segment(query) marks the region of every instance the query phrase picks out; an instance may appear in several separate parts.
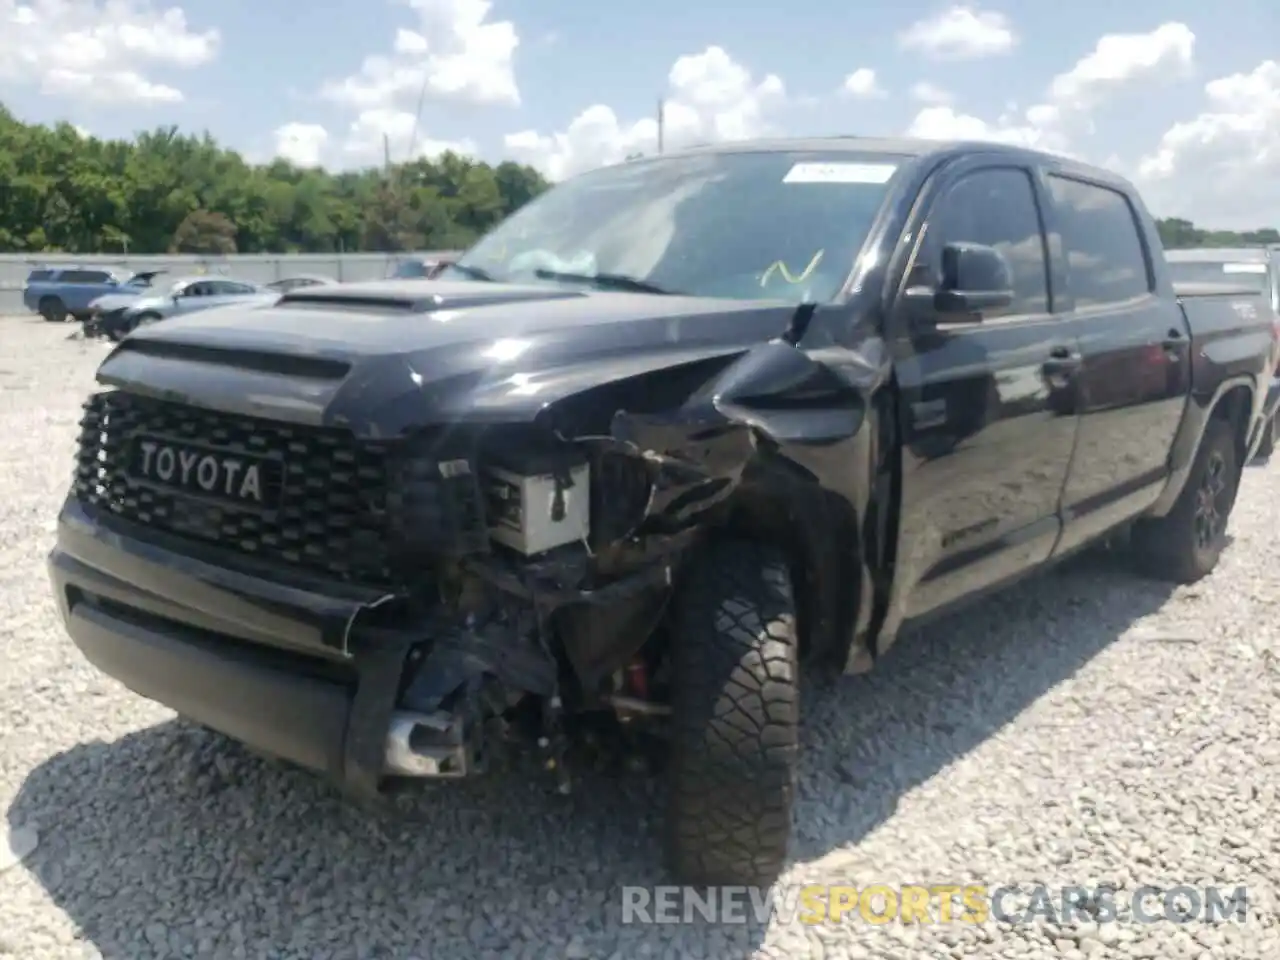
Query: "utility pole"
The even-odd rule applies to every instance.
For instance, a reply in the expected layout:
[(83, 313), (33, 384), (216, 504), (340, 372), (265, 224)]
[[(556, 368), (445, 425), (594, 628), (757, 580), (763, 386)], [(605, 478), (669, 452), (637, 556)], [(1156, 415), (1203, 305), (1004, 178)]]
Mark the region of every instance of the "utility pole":
[(664, 150), (665, 103), (664, 98), (659, 98), (657, 106), (657, 153), (662, 154)]

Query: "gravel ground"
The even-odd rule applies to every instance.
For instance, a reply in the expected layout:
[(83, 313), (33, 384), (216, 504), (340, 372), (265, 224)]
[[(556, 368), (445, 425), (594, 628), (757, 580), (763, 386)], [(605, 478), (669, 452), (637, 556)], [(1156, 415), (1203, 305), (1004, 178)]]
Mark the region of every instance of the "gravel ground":
[(13, 317), (0, 322), (0, 569), (5, 667), (0, 673), (0, 801), (19, 840), (37, 830), (40, 843), (25, 861), (0, 873), (0, 954), (21, 957), (709, 957), (1149, 957), (1280, 958), (1271, 890), (1280, 878), (1276, 793), (1280, 758), (1280, 591), (1280, 468), (1250, 467), (1231, 526), (1235, 539), (1216, 575), (1195, 588), (1173, 590), (1130, 576), (1114, 559), (1090, 557), (903, 640), (878, 672), (810, 691), (795, 866), (784, 883), (1059, 885), (1248, 885), (1248, 922), (897, 924), (641, 925), (621, 923), (622, 885), (660, 885), (653, 784), (592, 779), (564, 799), (543, 783), (505, 778), (422, 789), (393, 816), (371, 817), (346, 805), (312, 777), (257, 758), (126, 692), (85, 665), (56, 622), (43, 565), (68, 475), (78, 407), (105, 347), (66, 340), (66, 330)]

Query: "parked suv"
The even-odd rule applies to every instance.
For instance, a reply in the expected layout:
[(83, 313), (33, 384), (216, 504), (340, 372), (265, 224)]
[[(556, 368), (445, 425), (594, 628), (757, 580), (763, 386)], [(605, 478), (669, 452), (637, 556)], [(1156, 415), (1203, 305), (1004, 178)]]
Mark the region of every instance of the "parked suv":
[(27, 309), (40, 314), (47, 321), (60, 323), (70, 319), (84, 320), (91, 314), (91, 303), (104, 295), (119, 292), (130, 281), (130, 274), (126, 271), (95, 267), (67, 266), (34, 268), (28, 276), (23, 293), (23, 301)]

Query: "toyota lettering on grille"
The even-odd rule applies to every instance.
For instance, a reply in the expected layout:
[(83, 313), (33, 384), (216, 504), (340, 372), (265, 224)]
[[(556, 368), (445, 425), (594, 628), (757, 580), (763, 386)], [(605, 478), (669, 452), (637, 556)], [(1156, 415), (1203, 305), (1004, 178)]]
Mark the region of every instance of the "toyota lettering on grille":
[(136, 480), (180, 492), (217, 499), (246, 506), (266, 508), (273, 507), (278, 485), (279, 464), (273, 461), (146, 437), (135, 440), (130, 472)]

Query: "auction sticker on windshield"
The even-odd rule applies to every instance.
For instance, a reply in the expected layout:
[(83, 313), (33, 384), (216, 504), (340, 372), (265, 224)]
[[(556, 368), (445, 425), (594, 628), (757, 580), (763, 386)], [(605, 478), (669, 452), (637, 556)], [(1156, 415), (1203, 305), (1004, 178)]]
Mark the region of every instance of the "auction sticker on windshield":
[(897, 168), (896, 164), (878, 163), (797, 163), (791, 168), (783, 179), (783, 183), (807, 183), (884, 184), (889, 180)]

